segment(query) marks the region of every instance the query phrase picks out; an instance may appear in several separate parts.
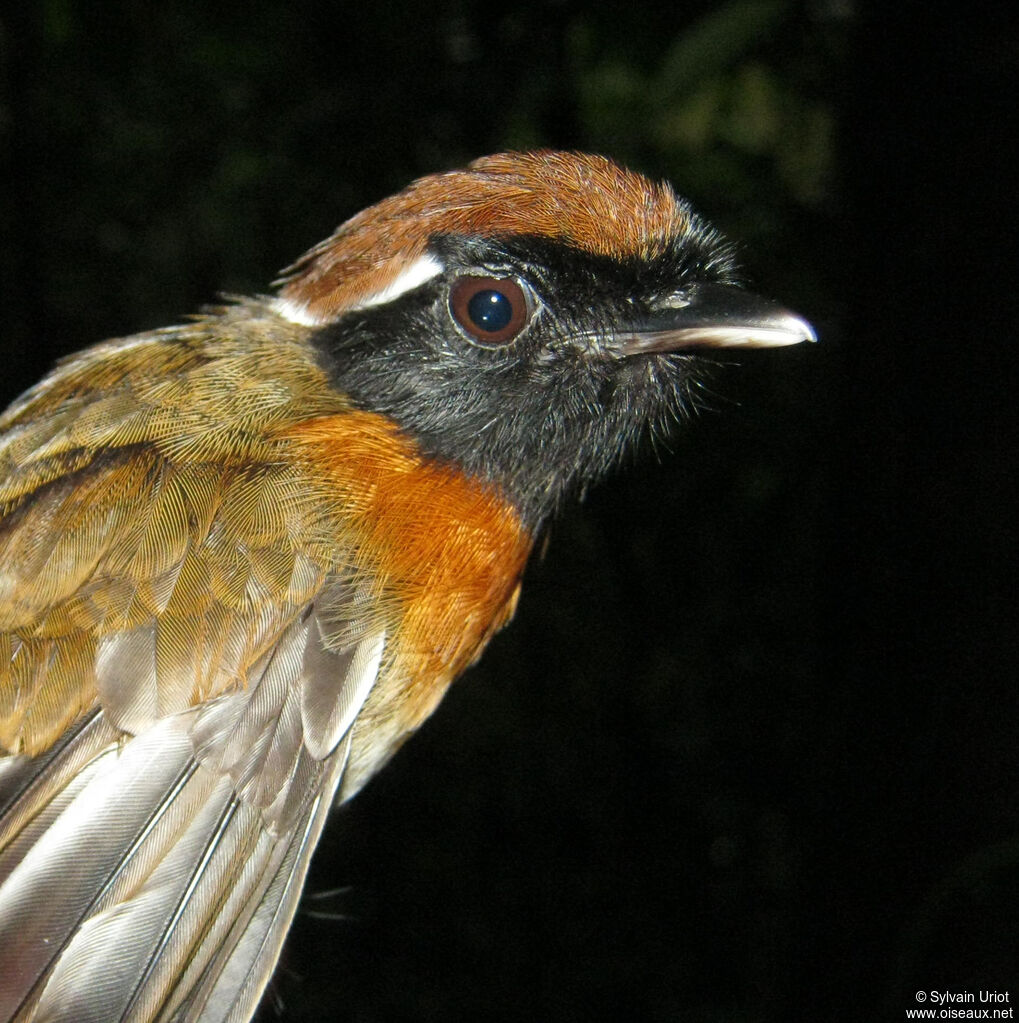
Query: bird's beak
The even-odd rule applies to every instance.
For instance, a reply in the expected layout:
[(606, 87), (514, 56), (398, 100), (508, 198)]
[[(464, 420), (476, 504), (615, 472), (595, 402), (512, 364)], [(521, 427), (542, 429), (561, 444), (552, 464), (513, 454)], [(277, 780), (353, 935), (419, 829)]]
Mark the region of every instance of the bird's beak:
[(751, 348), (785, 346), (818, 339), (807, 321), (777, 304), (732, 285), (711, 284), (699, 286), (688, 294), (678, 295), (654, 309), (640, 322), (618, 333), (616, 341), (624, 355), (735, 347)]

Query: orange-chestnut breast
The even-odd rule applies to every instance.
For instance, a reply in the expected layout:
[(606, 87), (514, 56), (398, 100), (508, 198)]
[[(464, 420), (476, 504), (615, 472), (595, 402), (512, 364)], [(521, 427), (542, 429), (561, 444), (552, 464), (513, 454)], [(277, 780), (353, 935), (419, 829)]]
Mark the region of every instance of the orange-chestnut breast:
[(355, 792), (435, 707), (447, 687), (511, 616), (534, 535), (560, 505), (601, 477), (645, 432), (663, 429), (697, 398), (699, 349), (789, 344), (813, 338), (804, 321), (741, 289), (728, 245), (668, 189), (596, 156), (541, 152), (487, 157), (460, 171), (426, 177), (350, 220), (291, 268), (274, 297), (237, 300), (180, 326), (104, 343), (66, 361), (0, 418), (0, 1020), (242, 1020), (250, 1018), (275, 963), (330, 804)]

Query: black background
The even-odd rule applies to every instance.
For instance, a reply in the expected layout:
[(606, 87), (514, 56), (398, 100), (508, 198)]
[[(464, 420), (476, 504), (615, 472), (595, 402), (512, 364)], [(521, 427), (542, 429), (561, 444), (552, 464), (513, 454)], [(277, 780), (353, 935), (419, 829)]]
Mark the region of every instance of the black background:
[(530, 567), (518, 617), (387, 770), (332, 821), (314, 863), (306, 899), (260, 1017), (266, 1020), (632, 1019), (661, 1021), (901, 1020), (920, 990), (1019, 990), (1019, 754), (1016, 747), (1015, 524), (1016, 166), (1014, 114), (1019, 46), (1003, 3), (936, 13), (934, 5), (887, 5), (895, 19), (843, 1), (701, 3), (659, 8), (612, 2), (487, 5), (455, 0), (364, 7), (269, 0), (246, 10), (49, 0), (0, 17), (0, 260), (5, 397), (12, 398), (60, 355), (98, 339), (174, 322), (220, 293), (264, 291), (277, 270), (355, 211), (420, 175), (499, 149), (544, 145), (602, 151), (674, 184), (743, 245), (753, 284), (811, 318), (823, 344), (744, 356), (716, 372), (716, 410), (697, 417), (662, 451), (612, 480), (552, 527), (547, 553)]

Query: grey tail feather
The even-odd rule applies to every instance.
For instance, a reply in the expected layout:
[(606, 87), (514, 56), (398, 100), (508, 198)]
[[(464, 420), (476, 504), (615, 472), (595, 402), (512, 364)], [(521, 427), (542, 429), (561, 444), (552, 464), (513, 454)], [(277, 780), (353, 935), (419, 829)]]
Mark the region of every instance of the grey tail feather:
[(310, 858), (343, 773), (349, 749), (349, 737), (324, 761), (294, 763), (293, 772), (307, 771), (310, 784), (293, 786), (294, 807), (271, 820), (239, 796), (230, 777), (197, 760), (187, 713), (164, 719), (140, 736), (123, 740), (97, 711), (41, 758), (9, 757), (0, 761), (0, 1021), (43, 1019), (81, 1023), (169, 1021), (244, 1021), (254, 1012), (294, 914)]

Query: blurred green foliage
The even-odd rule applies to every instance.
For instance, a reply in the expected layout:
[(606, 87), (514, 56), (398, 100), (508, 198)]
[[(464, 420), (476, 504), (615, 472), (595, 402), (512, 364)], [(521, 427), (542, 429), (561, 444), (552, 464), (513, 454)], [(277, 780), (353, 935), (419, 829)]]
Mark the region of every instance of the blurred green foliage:
[[(832, 198), (835, 155), (833, 98), (819, 92), (817, 83), (802, 66), (784, 64), (782, 49), (769, 45), (794, 22), (795, 5), (787, 0), (735, 0), (709, 11), (694, 24), (680, 28), (649, 71), (620, 58), (581, 21), (571, 37), (571, 56), (577, 71), (581, 123), (596, 147), (622, 145), (639, 158), (650, 150), (692, 194), (756, 209), (792, 202), (815, 205)], [(634, 134), (633, 125), (644, 125), (645, 131)]]

